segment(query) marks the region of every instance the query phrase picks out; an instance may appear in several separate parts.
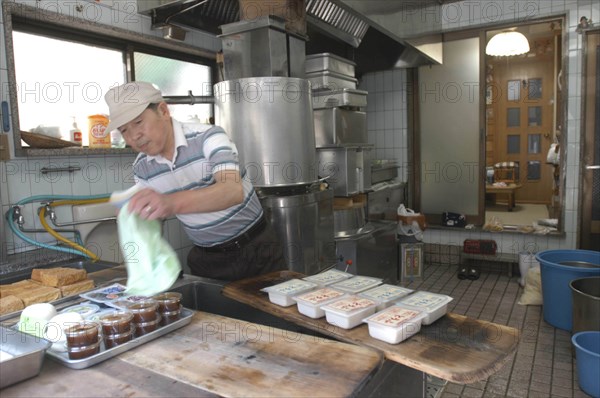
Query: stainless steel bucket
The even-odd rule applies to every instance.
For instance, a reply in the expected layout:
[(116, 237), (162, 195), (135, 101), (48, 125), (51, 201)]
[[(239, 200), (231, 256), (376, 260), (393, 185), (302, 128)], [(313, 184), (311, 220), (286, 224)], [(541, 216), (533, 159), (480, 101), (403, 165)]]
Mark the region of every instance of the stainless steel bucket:
[(345, 209), (334, 209), (334, 229), (335, 237), (354, 235), (366, 224), (366, 220), (364, 207), (352, 207)]
[(573, 319), (572, 334), (582, 331), (596, 331), (600, 330), (600, 277), (586, 277), (584, 278), (575, 279), (570, 282), (570, 287), (572, 292), (573, 304), (573, 311), (572, 313)]
[(238, 147), (241, 165), (246, 168), (246, 175), (256, 187), (288, 186), (314, 183), (317, 179), (317, 167), (311, 89), (309, 82), (304, 79), (281, 77), (255, 77), (220, 82), (214, 86), (216, 123), (224, 128)]
[(309, 192), (302, 194), (293, 194), (288, 196), (278, 195), (259, 195), (266, 217), (273, 226), (285, 246), (284, 255), (288, 269), (309, 275), (317, 273), (336, 263), (332, 204), (333, 200), (333, 190), (328, 190)]

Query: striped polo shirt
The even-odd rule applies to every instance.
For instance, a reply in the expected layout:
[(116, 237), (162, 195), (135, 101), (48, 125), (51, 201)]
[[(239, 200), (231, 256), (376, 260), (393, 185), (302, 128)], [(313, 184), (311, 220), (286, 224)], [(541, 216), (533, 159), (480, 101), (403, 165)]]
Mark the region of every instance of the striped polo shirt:
[[(160, 155), (152, 156), (140, 153), (134, 162), (133, 169), (137, 183), (161, 193), (167, 194), (185, 190), (203, 189), (215, 183), (214, 174), (224, 170), (240, 170), (237, 148), (221, 127), (202, 124), (182, 123), (172, 118), (175, 143), (174, 163)], [(247, 179), (242, 178), (244, 197), (243, 202), (224, 210), (207, 213), (177, 214), (177, 218), (182, 222), (185, 231), (194, 244), (205, 247), (217, 245), (230, 240), (250, 229), (259, 219), (263, 212), (261, 205), (252, 185)]]

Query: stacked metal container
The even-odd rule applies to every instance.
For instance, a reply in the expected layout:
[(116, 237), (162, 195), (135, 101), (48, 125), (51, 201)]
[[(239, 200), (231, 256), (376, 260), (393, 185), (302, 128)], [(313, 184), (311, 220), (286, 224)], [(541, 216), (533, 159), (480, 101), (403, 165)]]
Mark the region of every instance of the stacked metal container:
[(368, 191), (371, 185), (370, 156), (372, 145), (368, 143), (366, 119), (366, 112), (360, 109), (365, 107), (367, 102), (367, 91), (356, 90), (355, 63), (330, 53), (324, 53), (306, 56), (306, 77), (312, 83), (315, 126), (315, 139), (320, 175), (328, 177), (328, 182), (333, 186), (335, 196), (351, 196)]
[(396, 224), (384, 221), (367, 222), (365, 212), (366, 202), (363, 195), (371, 191), (371, 152), (373, 145), (368, 143), (366, 113), (363, 109), (367, 104), (367, 92), (356, 89), (355, 63), (330, 53), (306, 55), (306, 77), (312, 84), (312, 94), (315, 125), (315, 141), (320, 175), (326, 177), (340, 203), (347, 203), (342, 198), (352, 198), (351, 205), (334, 206), (334, 229), (336, 246), (337, 268), (356, 274), (380, 277), (394, 284), (398, 279), (398, 256), (396, 240)]

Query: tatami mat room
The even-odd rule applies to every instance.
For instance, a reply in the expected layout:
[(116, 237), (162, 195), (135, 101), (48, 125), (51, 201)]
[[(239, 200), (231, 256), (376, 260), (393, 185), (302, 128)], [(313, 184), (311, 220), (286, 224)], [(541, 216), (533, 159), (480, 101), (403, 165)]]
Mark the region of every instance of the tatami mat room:
[(434, 395), (441, 398), (472, 397), (492, 398), (497, 397), (573, 397), (590, 397), (579, 388), (576, 371), (576, 362), (571, 350), (570, 333), (553, 327), (543, 320), (542, 306), (525, 306), (517, 304), (523, 291), (518, 282), (518, 273), (510, 277), (500, 271), (496, 263), (483, 264), (480, 279), (472, 281), (467, 279), (461, 280), (457, 278), (458, 267), (454, 265), (425, 265), (423, 280), (403, 285), (413, 289), (425, 290), (449, 295), (455, 299), (449, 304), (449, 311), (459, 314), (517, 328), (521, 333), (517, 351), (500, 371), (486, 380), (466, 385), (447, 383)]

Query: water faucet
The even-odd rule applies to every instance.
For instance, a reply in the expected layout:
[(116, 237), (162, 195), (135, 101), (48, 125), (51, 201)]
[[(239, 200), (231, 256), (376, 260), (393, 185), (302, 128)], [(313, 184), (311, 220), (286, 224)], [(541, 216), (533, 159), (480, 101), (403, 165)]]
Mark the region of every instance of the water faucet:
[(21, 227), (24, 225), (25, 221), (23, 215), (22, 215), (20, 206), (16, 205), (14, 206), (13, 207), (13, 222), (15, 222)]

